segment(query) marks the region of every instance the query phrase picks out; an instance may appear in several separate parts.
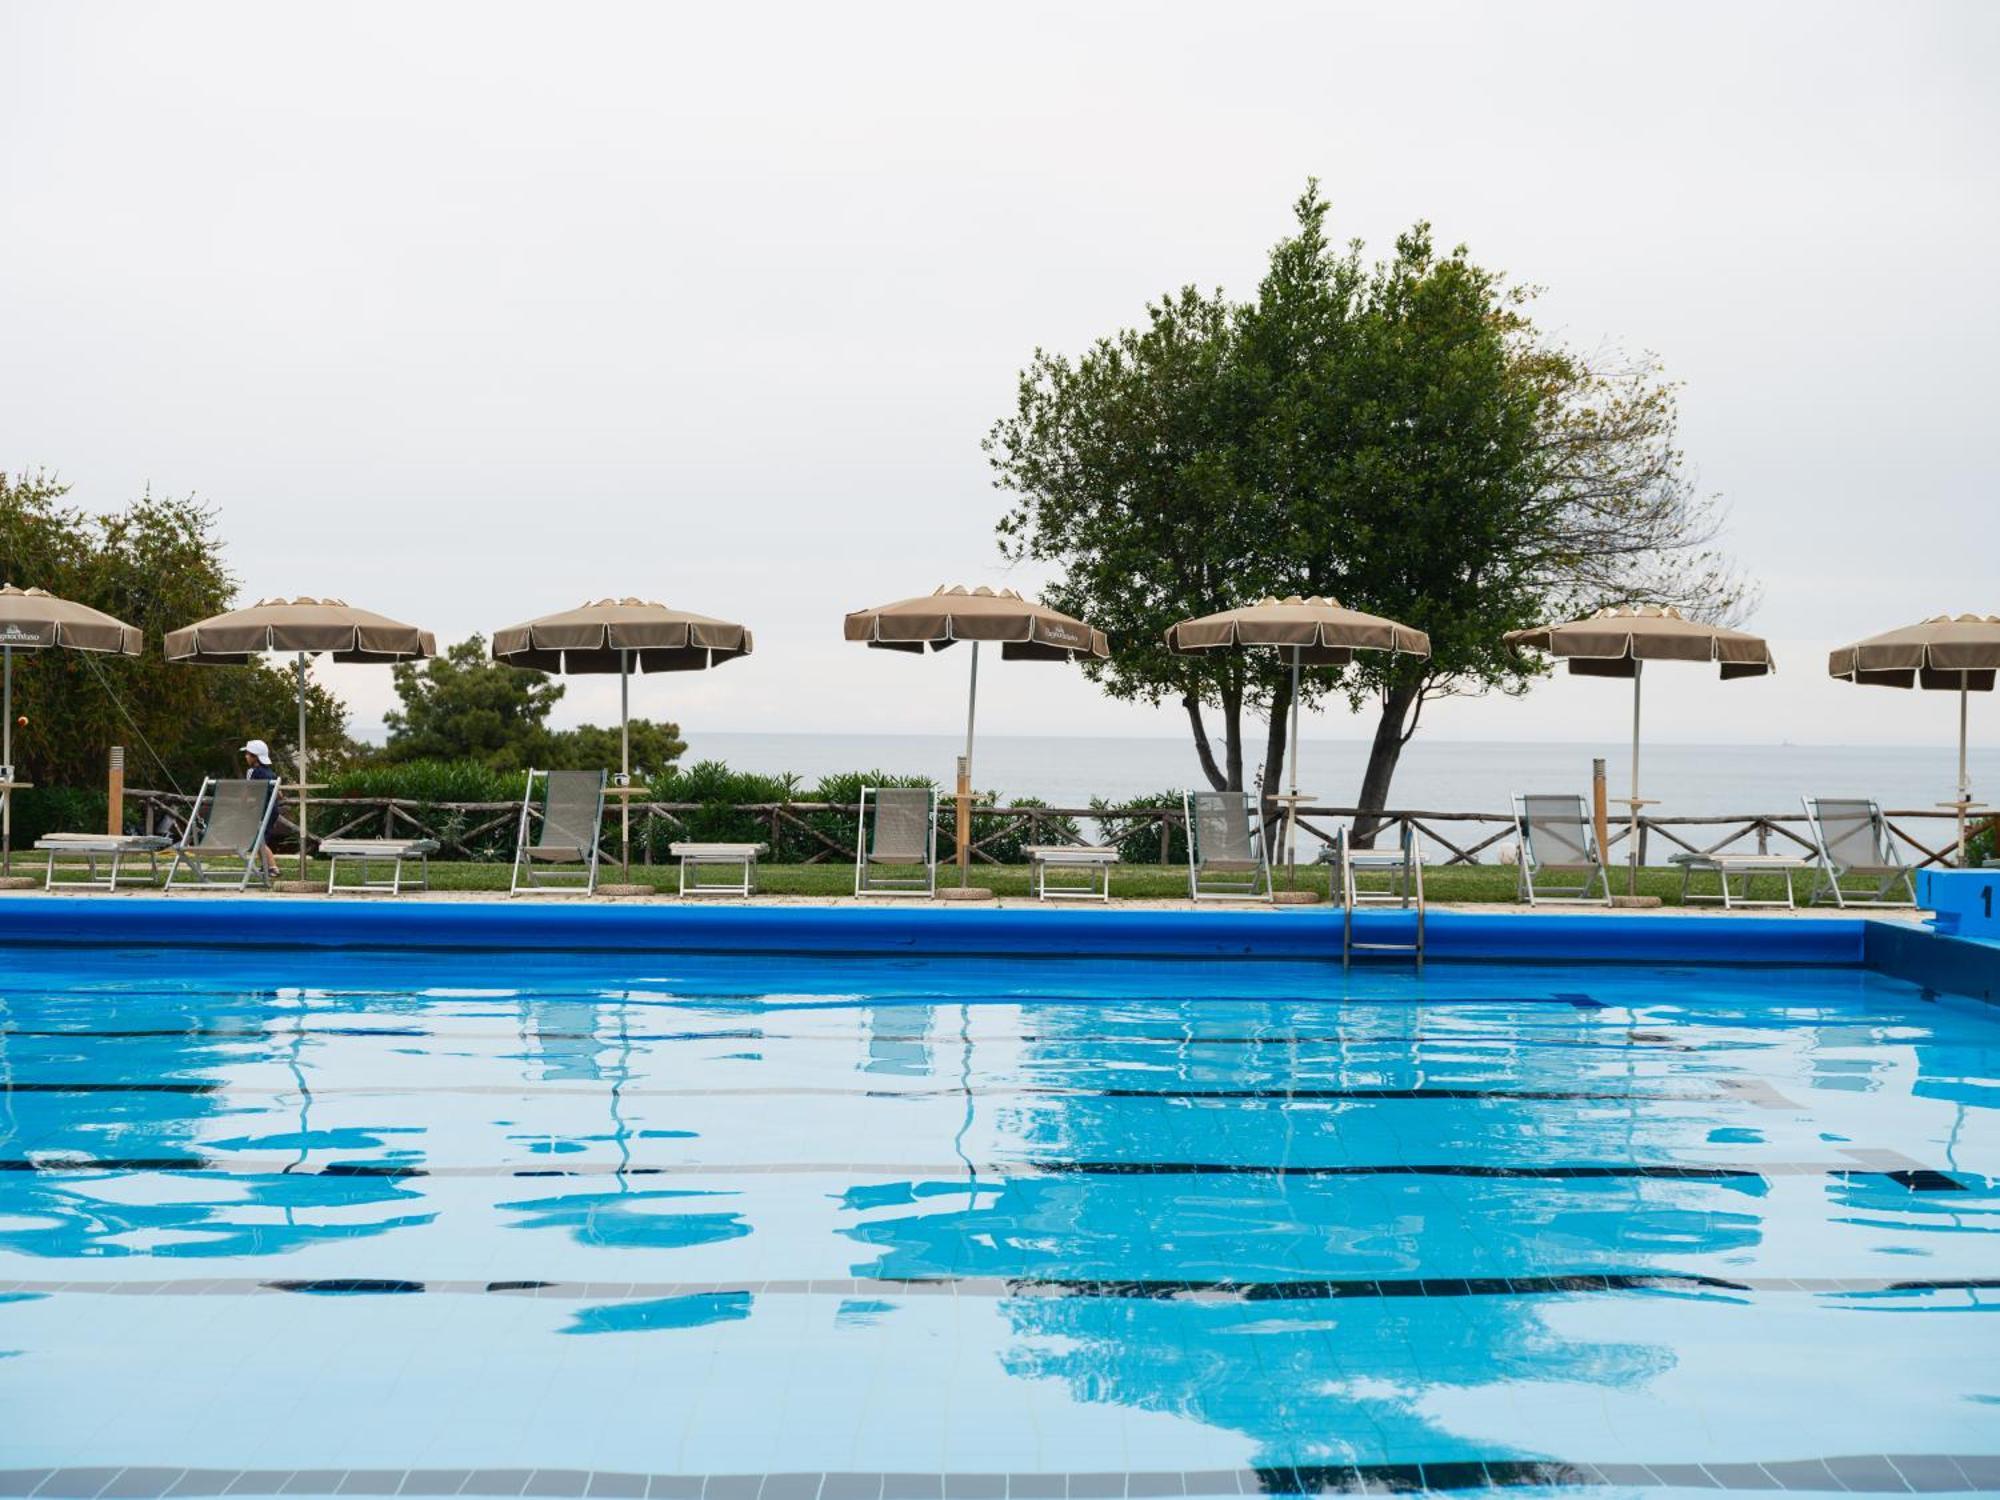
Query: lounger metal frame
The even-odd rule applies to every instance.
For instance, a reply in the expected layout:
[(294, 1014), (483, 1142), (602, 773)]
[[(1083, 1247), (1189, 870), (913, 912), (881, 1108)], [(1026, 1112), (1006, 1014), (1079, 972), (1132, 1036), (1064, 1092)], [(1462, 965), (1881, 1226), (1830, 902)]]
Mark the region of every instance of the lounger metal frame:
[[(1526, 807), (1530, 800), (1552, 799), (1571, 800), (1570, 794), (1514, 794), (1512, 802), (1517, 838), (1517, 897), (1532, 907), (1540, 903), (1610, 905), (1612, 899), (1604, 853), (1598, 846), (1584, 798), (1579, 795), (1574, 797), (1581, 833), (1582, 861), (1545, 861), (1539, 858), (1532, 834), (1533, 822)], [(1582, 874), (1581, 884), (1573, 886), (1539, 886), (1536, 879), (1543, 872)], [(1592, 894), (1592, 886), (1600, 887), (1601, 894)]]
[[(855, 878), (855, 896), (911, 896), (929, 899), (935, 897), (937, 872), (938, 801), (935, 789), (927, 788), (861, 788), (858, 811)], [(922, 859), (902, 859), (879, 856), (874, 853), (869, 839), (871, 798), (879, 815), (884, 793), (900, 798), (922, 796), (928, 798), (927, 836)], [(923, 866), (922, 877), (894, 877), (879, 875), (872, 866), (878, 863), (908, 867)]]
[[(607, 772), (560, 772), (532, 768), (528, 769), (510, 884), (510, 896), (527, 892), (590, 895), (594, 892), (600, 861)], [(535, 786), (538, 777), (544, 782), (540, 826), (545, 832), (549, 791), (553, 775), (595, 774), (597, 778), (596, 809), (587, 846), (530, 844), (531, 819), (536, 810)], [(548, 869), (535, 863), (534, 848), (578, 848), (579, 858)], [(562, 867), (566, 865), (581, 865), (580, 869)]]
[[(732, 843), (681, 841), (670, 845), (670, 854), (680, 862), (678, 895), (684, 897), (714, 895), (754, 895), (757, 890), (758, 860), (770, 847), (764, 843)], [(702, 870), (737, 870), (737, 878), (725, 881), (702, 878)]]
[[(1227, 792), (1183, 791), (1183, 802), (1191, 900), (1254, 900), (1270, 902), (1275, 899), (1265, 834), (1265, 822), (1255, 794), (1247, 791)], [(1218, 812), (1232, 813), (1240, 801), (1244, 841), (1242, 858), (1216, 857), (1203, 848), (1197, 805), (1205, 801), (1216, 805)]]
[[(1903, 908), (1915, 906), (1914, 867), (1897, 856), (1894, 841), (1880, 807), (1872, 798), (1801, 798), (1813, 841), (1816, 861), (1815, 878), (1806, 905), (1818, 905), (1828, 893), (1837, 907)], [(1822, 822), (1821, 805), (1834, 801), (1866, 806), (1876, 854), (1883, 860), (1878, 864), (1840, 864), (1833, 856)], [(1841, 878), (1851, 873), (1878, 882), (1872, 897), (1852, 897), (1841, 889)], [(1889, 892), (1900, 880), (1908, 893), (1907, 899), (1888, 899)]]
[[(171, 891), (184, 866), (192, 870), (194, 883), (201, 885), (225, 885), (233, 882), (238, 890), (246, 890), (253, 878), (269, 891), (272, 879), (260, 856), (265, 847), (278, 804), (276, 780), (219, 781), (212, 776), (203, 781), (191, 809), (179, 843), (172, 847), (172, 860), (164, 889)], [(221, 785), (258, 787), (264, 790), (264, 804), (253, 839), (245, 845), (211, 849), (202, 847), (212, 815), (215, 797)], [(202, 860), (240, 859), (244, 865), (241, 873), (209, 870)]]
[[(157, 885), (159, 881), (158, 855), (171, 851), (173, 840), (144, 836), (78, 835), (50, 834), (37, 841), (35, 847), (49, 855), (45, 886), (46, 890), (118, 889), (122, 862), (126, 859), (143, 855), (149, 862), (145, 884)], [(81, 857), (86, 861), (85, 872), (80, 878), (56, 880), (58, 855)], [(100, 859), (110, 860), (108, 874), (99, 875)]]
[[(329, 839), (321, 842), (321, 851), (330, 862), (327, 893), (358, 892), (400, 894), (403, 888), (403, 870), (406, 862), (414, 858), (419, 864), (418, 890), (429, 891), (428, 856), (439, 849), (439, 841), (428, 839), (394, 840), (353, 840)], [(338, 882), (340, 862), (344, 859), (360, 864), (360, 881), (343, 885)], [(390, 863), (393, 867), (389, 880), (369, 880), (369, 867), (377, 863)]]

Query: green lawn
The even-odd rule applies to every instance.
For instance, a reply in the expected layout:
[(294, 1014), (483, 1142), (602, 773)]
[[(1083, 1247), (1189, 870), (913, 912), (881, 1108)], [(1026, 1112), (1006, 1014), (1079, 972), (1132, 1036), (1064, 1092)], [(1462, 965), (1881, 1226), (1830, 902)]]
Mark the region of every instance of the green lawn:
[[(1509, 866), (1428, 866), (1424, 874), (1426, 895), (1431, 903), (1515, 901), (1515, 871)], [(761, 894), (791, 896), (851, 896), (854, 876), (851, 864), (762, 865), (758, 874)], [(1187, 892), (1186, 870), (1180, 866), (1119, 865), (1112, 874), (1113, 899), (1185, 899)], [(434, 890), (504, 893), (511, 873), (505, 864), (435, 863), (430, 870)], [(1030, 893), (1026, 866), (975, 866), (972, 881), (1003, 896), (1024, 897)], [(1639, 892), (1660, 897), (1666, 905), (1679, 905), (1680, 876), (1677, 870), (1649, 869), (1640, 872)], [(633, 866), (632, 881), (672, 895), (678, 887), (678, 872), (673, 866)], [(1318, 865), (1298, 869), (1297, 887), (1327, 896), (1329, 870)], [(1760, 897), (1782, 893), (1778, 881), (1759, 880), (1755, 893)], [(623, 880), (614, 863), (601, 868), (600, 880), (611, 883)], [(280, 859), (281, 876), (296, 879), (296, 857)], [(323, 885), (328, 870), (324, 861), (312, 861), (312, 877)], [(940, 886), (956, 884), (955, 867), (940, 868)], [(1623, 892), (1622, 872), (1613, 872), (1613, 890)], [(1282, 869), (1275, 878), (1281, 892), (1287, 885)], [(1802, 899), (1807, 889), (1802, 876), (1799, 894)]]

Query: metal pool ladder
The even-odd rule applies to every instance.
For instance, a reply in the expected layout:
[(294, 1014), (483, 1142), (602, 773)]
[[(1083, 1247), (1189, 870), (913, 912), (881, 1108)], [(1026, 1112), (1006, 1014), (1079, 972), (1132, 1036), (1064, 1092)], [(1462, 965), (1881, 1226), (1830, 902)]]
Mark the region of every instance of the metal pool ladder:
[[(1345, 969), (1356, 952), (1410, 955), (1420, 968), (1425, 954), (1426, 917), (1420, 840), (1413, 827), (1405, 822), (1395, 849), (1353, 849), (1345, 826), (1337, 832), (1334, 857), (1342, 904), (1342, 961)], [(1354, 935), (1354, 914), (1360, 905), (1391, 906), (1416, 912), (1413, 942), (1356, 942)], [(1392, 879), (1386, 890), (1366, 890), (1358, 884), (1358, 873), (1388, 874)]]

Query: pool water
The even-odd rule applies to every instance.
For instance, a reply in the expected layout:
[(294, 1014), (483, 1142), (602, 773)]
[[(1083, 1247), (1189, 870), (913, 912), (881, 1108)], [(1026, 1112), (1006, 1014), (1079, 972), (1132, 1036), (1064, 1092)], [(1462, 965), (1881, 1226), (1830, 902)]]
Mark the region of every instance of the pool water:
[(0, 1494), (652, 1494), (716, 1500), (977, 1500), (1388, 1489), (2000, 1490), (2000, 1321), (2000, 1071), (1995, 1014), (1863, 971), (1453, 965), (1355, 970), (1315, 963), (990, 961), (51, 950), (0, 956)]

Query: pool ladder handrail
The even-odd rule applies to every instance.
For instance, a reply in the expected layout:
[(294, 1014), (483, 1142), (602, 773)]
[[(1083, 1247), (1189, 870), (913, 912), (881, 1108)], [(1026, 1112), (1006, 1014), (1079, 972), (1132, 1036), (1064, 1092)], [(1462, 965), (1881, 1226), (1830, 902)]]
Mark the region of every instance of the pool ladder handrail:
[[(1420, 968), (1424, 960), (1426, 936), (1426, 911), (1420, 838), (1411, 824), (1403, 824), (1397, 848), (1390, 851), (1353, 849), (1346, 826), (1337, 831), (1334, 852), (1342, 910), (1342, 961), (1345, 969), (1356, 952), (1409, 953)], [(1415, 911), (1415, 942), (1355, 942), (1353, 927), (1354, 912), (1359, 905), (1380, 905)], [(1369, 891), (1358, 885), (1357, 871), (1388, 873), (1395, 878), (1386, 891)]]

